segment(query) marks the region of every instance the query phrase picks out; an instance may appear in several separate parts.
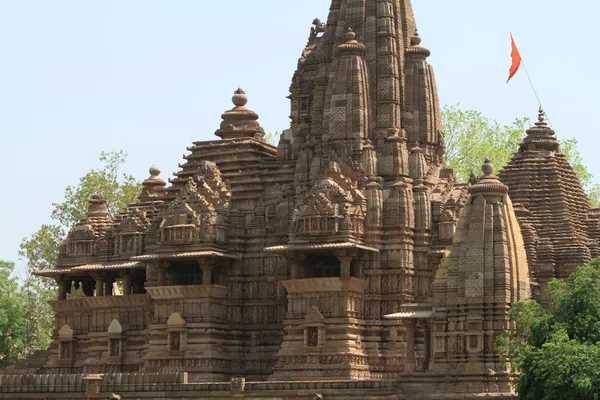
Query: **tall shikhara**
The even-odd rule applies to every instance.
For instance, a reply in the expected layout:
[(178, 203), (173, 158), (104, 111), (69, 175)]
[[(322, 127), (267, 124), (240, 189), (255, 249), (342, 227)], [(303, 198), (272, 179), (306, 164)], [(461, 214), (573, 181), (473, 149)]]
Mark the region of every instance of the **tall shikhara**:
[(538, 120), (529, 131), (509, 164), (500, 174), (501, 180), (510, 187), (512, 199), (517, 205), (516, 210), (523, 233), (531, 272), (532, 282), (535, 297), (543, 300), (545, 284), (552, 279), (568, 277), (578, 266), (585, 265), (594, 257), (600, 256), (599, 239), (599, 219), (598, 210), (592, 209), (576, 173), (561, 150), (554, 133), (545, 120), (544, 113), (540, 110)]
[[(45, 398), (249, 398), (349, 399), (418, 398), (468, 398), (484, 394), (511, 399), (510, 378), (493, 346), (494, 338), (509, 326), (506, 315), (511, 303), (527, 297), (530, 271), (534, 287), (543, 276), (563, 276), (598, 251), (599, 211), (590, 209), (577, 181), (542, 120), (532, 131), (499, 182), (487, 162), (482, 179), (471, 185), (458, 184), (452, 171), (445, 168), (443, 136), (434, 74), (427, 60), (430, 52), (421, 45), (409, 0), (333, 0), (327, 22), (315, 19), (291, 85), (291, 125), (275, 148), (265, 141), (258, 114), (248, 108), (247, 94), (239, 88), (232, 97), (234, 107), (224, 113), (214, 141), (194, 142), (175, 176), (166, 183), (154, 165), (137, 201), (112, 217), (103, 198), (92, 197), (88, 215), (69, 232), (56, 267), (39, 274), (58, 281), (58, 300), (51, 302), (57, 318), (52, 348), (16, 365), (8, 374), (34, 374), (0, 376), (0, 399)], [(519, 205), (511, 206), (512, 190)]]

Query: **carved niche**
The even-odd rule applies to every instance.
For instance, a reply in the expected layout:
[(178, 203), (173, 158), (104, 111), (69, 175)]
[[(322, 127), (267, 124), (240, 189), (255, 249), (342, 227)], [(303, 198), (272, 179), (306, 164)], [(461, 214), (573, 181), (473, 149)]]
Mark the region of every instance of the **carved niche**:
[(110, 324), (108, 328), (107, 335), (108, 348), (107, 350), (109, 362), (120, 363), (122, 359), (123, 355), (123, 329), (121, 325), (118, 320), (114, 319)]
[(143, 252), (144, 240), (143, 242), (144, 235), (151, 222), (151, 218), (149, 218), (146, 211), (138, 208), (129, 208), (123, 217), (121, 222), (117, 227), (117, 235), (118, 239), (115, 242), (115, 253), (124, 256), (130, 256), (142, 254)]
[(308, 193), (301, 204), (295, 211), (291, 225), (290, 239), (328, 236), (335, 237), (342, 235), (341, 240), (353, 239), (361, 240), (365, 233), (366, 199), (359, 189), (355, 181), (343, 175), (339, 169), (334, 166), (318, 181)]
[(90, 256), (94, 255), (95, 245), (95, 233), (91, 224), (83, 224), (74, 227), (69, 234), (65, 243), (66, 253), (67, 256)]
[(307, 351), (321, 351), (325, 342), (325, 318), (316, 306), (313, 306), (307, 314), (303, 325), (304, 333), (304, 346)]
[(59, 364), (64, 365), (69, 365), (73, 362), (74, 358), (75, 348), (75, 343), (74, 332), (72, 328), (68, 325), (64, 325), (58, 332), (58, 360)]
[(188, 177), (188, 182), (180, 191), (177, 198), (170, 204), (160, 227), (160, 245), (178, 245), (208, 243), (225, 244), (227, 237), (226, 236), (230, 194), (215, 163), (206, 161), (201, 164), (194, 177)]
[(167, 321), (168, 351), (171, 356), (184, 356), (187, 345), (187, 333), (186, 322), (179, 313), (175, 312), (170, 315)]

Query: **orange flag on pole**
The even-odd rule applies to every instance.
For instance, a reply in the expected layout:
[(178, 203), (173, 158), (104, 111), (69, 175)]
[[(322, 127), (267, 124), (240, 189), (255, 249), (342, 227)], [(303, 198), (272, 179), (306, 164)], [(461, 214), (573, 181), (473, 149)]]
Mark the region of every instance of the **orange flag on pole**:
[(512, 79), (519, 69), (520, 66), (522, 62), (522, 59), (520, 54), (513, 37), (511, 33), (511, 41), (512, 51), (511, 55), (512, 59), (512, 64), (509, 71), (509, 77), (507, 81), (507, 83)]

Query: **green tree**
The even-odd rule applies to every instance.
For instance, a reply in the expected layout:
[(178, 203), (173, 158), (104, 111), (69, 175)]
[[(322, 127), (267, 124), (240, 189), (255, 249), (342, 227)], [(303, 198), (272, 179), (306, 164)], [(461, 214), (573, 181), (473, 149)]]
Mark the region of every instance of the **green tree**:
[(513, 373), (519, 373), (517, 389), (521, 400), (591, 400), (598, 399), (600, 395), (600, 273), (598, 269), (600, 259), (596, 259), (588, 266), (580, 268), (566, 280), (555, 280), (549, 283), (548, 291), (552, 307), (546, 310), (533, 300), (515, 303), (508, 314), (513, 324), (513, 330), (497, 339), (497, 345), (510, 361)]
[(442, 116), (444, 127), (447, 163), (448, 167), (454, 169), (460, 182), (466, 182), (472, 173), (477, 173), (481, 168), (481, 160), (488, 158), (492, 161), (498, 170), (507, 165), (518, 147), (529, 124), (529, 119), (516, 119), (512, 125), (502, 126), (496, 121), (483, 115), (481, 112), (473, 110), (463, 110), (457, 105), (443, 107)]
[(0, 369), (4, 369), (22, 357), (26, 351), (28, 340), (28, 332), (27, 321), (23, 316), (27, 313), (26, 299), (17, 279), (11, 276), (14, 269), (14, 263), (2, 261), (0, 261)]
[(40, 279), (34, 276), (35, 272), (54, 267), (57, 261), (60, 244), (65, 238), (70, 228), (86, 216), (89, 200), (93, 194), (101, 194), (108, 202), (109, 211), (114, 215), (129, 203), (134, 201), (140, 190), (140, 183), (132, 176), (120, 172), (121, 166), (126, 162), (127, 154), (123, 151), (102, 153), (99, 159), (101, 166), (90, 171), (81, 177), (77, 185), (66, 187), (63, 202), (53, 204), (52, 218), (56, 224), (42, 226), (31, 236), (22, 239), (18, 256), (27, 261), (27, 277), (23, 286), (28, 307), (27, 318), (24, 323), (28, 330), (35, 333), (29, 337), (22, 356), (46, 347), (50, 344), (54, 321), (54, 316), (47, 302), (55, 298), (56, 284), (48, 279)]
[[(444, 127), (447, 165), (454, 170), (460, 182), (466, 182), (472, 173), (477, 173), (480, 169), (481, 160), (488, 158), (492, 161), (499, 171), (508, 164), (524, 137), (525, 132), (530, 125), (530, 120), (526, 118), (521, 119), (517, 118), (512, 124), (503, 126), (496, 121), (475, 110), (462, 110), (459, 105), (443, 107), (442, 116)], [(561, 140), (561, 149), (575, 170), (594, 207), (600, 207), (600, 185), (593, 183), (593, 177), (585, 165), (578, 149), (578, 143), (576, 139)]]
[(265, 137), (266, 142), (274, 146), (278, 146), (280, 134), (280, 132), (276, 131), (274, 132), (272, 132), (265, 134), (264, 139)]

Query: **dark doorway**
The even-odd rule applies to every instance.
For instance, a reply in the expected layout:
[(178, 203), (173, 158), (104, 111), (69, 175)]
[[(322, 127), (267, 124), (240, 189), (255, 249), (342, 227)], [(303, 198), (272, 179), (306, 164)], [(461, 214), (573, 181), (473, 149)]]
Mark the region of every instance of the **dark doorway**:
[(340, 263), (336, 256), (328, 256), (312, 255), (307, 257), (305, 267), (305, 278), (323, 278), (340, 277)]
[(202, 285), (203, 283), (202, 279), (203, 275), (201, 267), (197, 263), (193, 262), (186, 263), (184, 262), (171, 262), (170, 265), (170, 271), (171, 281), (173, 285), (182, 286), (198, 285)]

